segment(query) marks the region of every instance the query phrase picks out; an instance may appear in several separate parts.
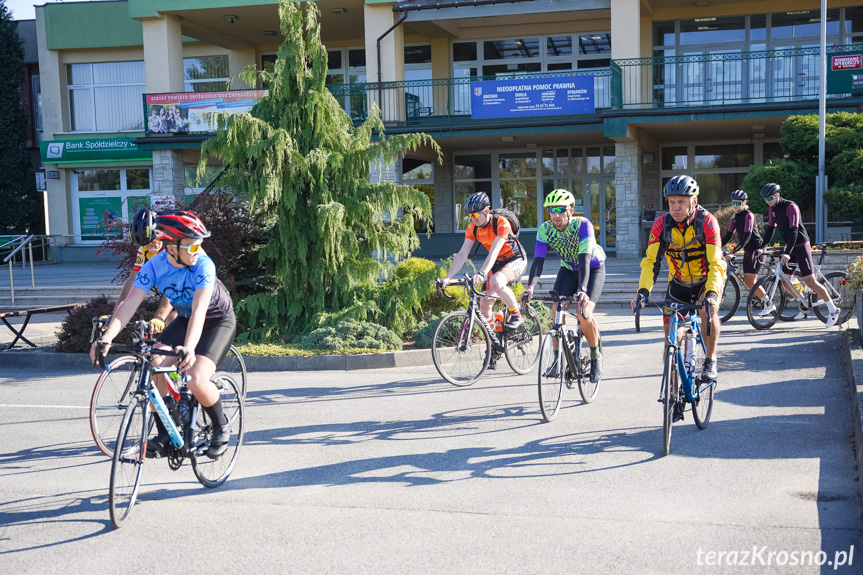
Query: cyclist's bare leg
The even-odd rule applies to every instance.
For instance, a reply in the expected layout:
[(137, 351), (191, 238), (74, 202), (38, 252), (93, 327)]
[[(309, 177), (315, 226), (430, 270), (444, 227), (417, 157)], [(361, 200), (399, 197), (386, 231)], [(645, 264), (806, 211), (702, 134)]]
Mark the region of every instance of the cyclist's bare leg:
[(595, 306), (595, 302), (589, 301), (582, 309), (584, 316), (577, 314), (577, 316), (586, 340), (590, 347), (597, 347), (599, 340), (599, 330), (595, 320), (594, 314), (592, 313)]
[(189, 389), (203, 407), (208, 407), (213, 405), (221, 398), (218, 390), (211, 380), (217, 366), (212, 360), (207, 357), (198, 355), (194, 364), (187, 373), (191, 378), (188, 384)]
[(705, 358), (715, 360), (717, 357), (716, 353), (718, 338), (720, 331), (721, 322), (719, 317), (717, 308), (714, 307), (711, 317), (711, 326), (710, 335), (707, 335), (706, 323), (707, 319), (706, 314), (703, 309), (698, 311), (702, 325), (702, 333), (705, 343), (706, 351)]
[(508, 309), (514, 309), (518, 307), (518, 302), (513, 292), (508, 286), (509, 280), (504, 272), (502, 271), (496, 273), (489, 277), (488, 282), (489, 290), (496, 294), (497, 294)]
[[(558, 306), (560, 305), (559, 302), (554, 302), (551, 307), (551, 317), (555, 319)], [(559, 348), (559, 344), (557, 338), (552, 338), (552, 347), (556, 352)], [(564, 314), (563, 319), (563, 324), (565, 327), (566, 318), (566, 314)]]
[(802, 278), (806, 285), (814, 291), (821, 299), (821, 300), (826, 302), (831, 299), (827, 291), (822, 284), (817, 281), (814, 274), (810, 275)]
[[(752, 273), (745, 274), (743, 279), (745, 286), (751, 290), (758, 278), (759, 275)], [(764, 298), (766, 294), (763, 288), (759, 286), (756, 296), (759, 300)]]
[(491, 309), (496, 298), (484, 297), (480, 299), (480, 313), (487, 319), (491, 317)]

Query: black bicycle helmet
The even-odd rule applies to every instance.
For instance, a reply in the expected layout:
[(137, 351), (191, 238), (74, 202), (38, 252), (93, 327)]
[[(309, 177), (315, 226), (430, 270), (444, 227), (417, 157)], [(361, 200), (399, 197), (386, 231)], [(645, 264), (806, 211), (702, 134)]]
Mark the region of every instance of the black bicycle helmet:
[(492, 205), (488, 196), (485, 192), (476, 192), (467, 198), (464, 205), (464, 211), (467, 213), (479, 213)]
[(779, 184), (773, 183), (769, 183), (762, 187), (760, 192), (761, 196), (765, 198), (772, 196), (775, 194), (780, 193), (781, 189)]
[(147, 245), (156, 239), (155, 232), (155, 214), (149, 207), (138, 210), (133, 216), (130, 222), (129, 231), (130, 238), (134, 243), (140, 247)]
[(749, 199), (747, 193), (741, 190), (737, 190), (731, 193), (731, 201), (745, 201)]
[(664, 188), (664, 194), (666, 197), (671, 196), (697, 196), (699, 192), (699, 187), (697, 183), (693, 178), (683, 175), (676, 176), (667, 182)]

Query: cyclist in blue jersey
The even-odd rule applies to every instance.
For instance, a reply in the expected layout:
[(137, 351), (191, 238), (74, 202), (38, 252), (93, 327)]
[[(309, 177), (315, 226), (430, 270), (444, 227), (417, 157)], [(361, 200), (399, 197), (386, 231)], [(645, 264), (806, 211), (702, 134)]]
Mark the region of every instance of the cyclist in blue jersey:
[[(527, 288), (522, 297), (525, 302), (530, 300), (541, 275), (548, 249), (552, 248), (561, 256), (561, 266), (553, 289), (560, 295), (570, 297), (579, 304), (581, 312), (577, 316), (591, 351), (591, 363), (590, 382), (597, 383), (602, 379), (602, 358), (600, 334), (593, 311), (605, 283), (605, 253), (596, 242), (592, 223), (586, 218), (574, 215), (574, 196), (566, 189), (555, 189), (546, 197), (544, 207), (549, 210), (551, 219), (540, 226), (537, 236), (533, 263), (531, 267)], [(551, 313), (554, 317), (558, 304), (554, 302)]]
[[(99, 344), (106, 355), (113, 339), (128, 322), (154, 285), (168, 298), (179, 316), (161, 332), (156, 348), (186, 353), (178, 367), (190, 376), (189, 387), (213, 423), (213, 430), (206, 456), (214, 459), (222, 455), (227, 449), (230, 432), (217, 387), (210, 381), (218, 365), (228, 352), (236, 333), (236, 321), (230, 296), (223, 284), (217, 279), (215, 266), (209, 257), (201, 254), (201, 244), (210, 234), (200, 219), (190, 211), (159, 214), (156, 218), (157, 235), (165, 245), (164, 250), (146, 262), (138, 274), (130, 293), (116, 311), (103, 336), (91, 347), (91, 358), (95, 361)], [(160, 457), (166, 454), (171, 439), (160, 419), (155, 418), (158, 433), (147, 445), (147, 457)], [(171, 411), (175, 400), (169, 393), (164, 378), (153, 378), (167, 405)], [(165, 363), (170, 358), (160, 358), (154, 365)]]

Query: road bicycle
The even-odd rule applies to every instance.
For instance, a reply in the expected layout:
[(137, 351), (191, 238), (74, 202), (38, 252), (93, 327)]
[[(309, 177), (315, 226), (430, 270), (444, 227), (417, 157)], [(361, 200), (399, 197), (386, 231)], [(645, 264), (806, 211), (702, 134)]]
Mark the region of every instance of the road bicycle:
[[(119, 427), (123, 419), (130, 396), (134, 391), (138, 380), (142, 362), (139, 358), (131, 355), (124, 355), (110, 362), (100, 374), (92, 392), (89, 409), (89, 420), (91, 433), (98, 448), (109, 458), (113, 457), (114, 447)], [(244, 360), (239, 351), (232, 344), (225, 358), (219, 365), (213, 379), (221, 375), (227, 375), (240, 385), (244, 401), (246, 396), (247, 382), (247, 373)], [(92, 342), (97, 332), (102, 333), (107, 325), (108, 318), (94, 318), (90, 341)]]
[[(640, 332), (640, 318), (641, 304), (654, 306), (669, 314), (669, 329), (664, 352), (664, 366), (659, 401), (663, 407), (663, 455), (669, 455), (673, 421), (683, 420), (683, 415), (690, 404), (696, 426), (701, 430), (706, 429), (712, 413), (713, 403), (713, 396), (717, 381), (703, 379), (700, 374), (706, 352), (706, 347), (701, 331), (701, 321), (697, 311), (706, 308), (705, 304), (683, 304), (678, 302), (668, 301), (660, 305), (638, 296), (635, 310), (636, 332)], [(707, 328), (709, 334), (711, 327), (708, 321)], [(682, 339), (684, 346), (682, 350), (680, 343)], [(681, 324), (683, 333), (679, 335)]]
[[(590, 382), (590, 350), (586, 339), (583, 335), (580, 322), (575, 332), (564, 327), (564, 320), (566, 312), (563, 304), (572, 300), (571, 297), (560, 295), (553, 290), (550, 294), (553, 302), (558, 302), (553, 323), (544, 337), (539, 351), (538, 386), (539, 402), (543, 416), (548, 423), (556, 417), (561, 403), (564, 386), (572, 390), (573, 383), (577, 382), (580, 395), (585, 403), (591, 403), (596, 397), (599, 387), (599, 382), (595, 383)], [(553, 347), (557, 344), (557, 350)]]
[[(498, 359), (503, 355), (511, 368), (518, 374), (527, 374), (535, 367), (538, 357), (538, 352), (543, 329), (540, 318), (530, 305), (523, 305), (521, 309), (524, 321), (520, 327), (514, 330), (492, 326), (480, 311), (480, 298), (500, 299), (490, 293), (477, 291), (473, 283), (473, 276), (466, 274), (462, 280), (450, 281), (449, 285), (460, 285), (466, 288), (471, 295), (466, 310), (453, 312), (443, 317), (434, 333), (432, 348), (433, 363), (440, 374), (445, 380), (457, 386), (468, 386), (480, 379), (487, 369), (495, 369)], [(505, 323), (510, 313), (505, 310), (503, 319)], [(449, 299), (456, 298), (440, 290)]]
[[(769, 254), (771, 271), (757, 282), (751, 291), (747, 300), (747, 315), (752, 326), (760, 330), (768, 329), (774, 325), (778, 319), (787, 319), (795, 316), (800, 312), (807, 313), (811, 310), (824, 323), (828, 320), (829, 313), (826, 308), (826, 303), (810, 288), (793, 275), (786, 275), (780, 260), (782, 254), (781, 250), (771, 250)], [(814, 277), (825, 288), (839, 311), (838, 325), (842, 325), (850, 319), (853, 314), (855, 305), (854, 293), (847, 285), (847, 274), (843, 271), (835, 271), (824, 275), (820, 270), (826, 255), (826, 247), (832, 244), (817, 244), (814, 249), (821, 250), (817, 262), (814, 266)], [(763, 288), (766, 295), (762, 300), (754, 295), (759, 287)]]
[[(150, 322), (138, 321), (133, 324), (135, 335), (132, 345), (113, 344), (110, 350), (131, 353), (141, 362), (135, 388), (129, 397), (119, 429), (112, 459), (108, 501), (111, 521), (115, 527), (120, 527), (130, 514), (138, 495), (146, 454), (146, 446), (153, 416), (160, 417), (171, 439), (167, 460), (170, 468), (175, 471), (181, 467), (185, 459), (189, 459), (196, 477), (205, 487), (214, 488), (224, 483), (234, 468), (242, 443), (244, 430), (243, 399), (239, 385), (230, 375), (222, 374), (214, 377), (213, 382), (218, 390), (230, 432), (227, 452), (216, 458), (206, 456), (213, 428), (212, 423), (187, 386), (188, 378), (181, 373), (176, 391), (180, 398), (176, 410), (169, 411), (153, 381), (153, 374), (179, 373), (176, 366), (156, 367), (151, 364), (154, 355), (183, 358), (173, 351), (154, 349), (155, 340), (149, 337)], [(98, 363), (104, 368), (103, 345), (97, 347)], [(155, 416), (150, 409), (150, 403), (155, 409)]]
[[(723, 291), (718, 311), (721, 323), (725, 323), (733, 317), (738, 310), (741, 302), (741, 295), (744, 289), (747, 289), (741, 267), (742, 261), (738, 256), (733, 259), (726, 261), (727, 269), (726, 282)], [(779, 315), (778, 319), (782, 321), (795, 321), (796, 312), (785, 311)], [(768, 265), (762, 267), (764, 275), (773, 275), (773, 270)]]

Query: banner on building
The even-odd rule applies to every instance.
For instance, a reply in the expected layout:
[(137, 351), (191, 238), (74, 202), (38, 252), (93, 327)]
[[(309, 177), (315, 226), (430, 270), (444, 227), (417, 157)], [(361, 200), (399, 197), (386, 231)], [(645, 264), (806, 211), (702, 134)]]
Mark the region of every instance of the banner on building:
[(846, 53), (842, 54), (828, 54), (827, 81), (827, 93), (842, 94), (863, 91), (863, 53)]
[(267, 90), (248, 90), (244, 91), (206, 92), (151, 94), (144, 94), (144, 103), (145, 125), (149, 136), (172, 133), (181, 134), (200, 134), (215, 133), (216, 127), (205, 114), (212, 112), (222, 112), (237, 113), (248, 112), (257, 100), (267, 94)]
[(510, 118), (557, 115), (591, 114), (595, 112), (594, 95), (594, 76), (568, 76), (566, 77), (529, 78), (471, 82), (471, 116), (475, 119)]
[(43, 164), (56, 164), (90, 162), (126, 160), (152, 160), (152, 152), (141, 150), (131, 138), (115, 137), (111, 138), (89, 138), (74, 140), (52, 141), (40, 141), (40, 153)]

